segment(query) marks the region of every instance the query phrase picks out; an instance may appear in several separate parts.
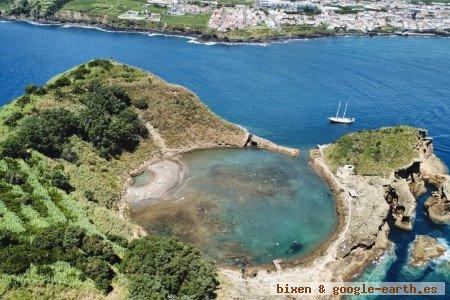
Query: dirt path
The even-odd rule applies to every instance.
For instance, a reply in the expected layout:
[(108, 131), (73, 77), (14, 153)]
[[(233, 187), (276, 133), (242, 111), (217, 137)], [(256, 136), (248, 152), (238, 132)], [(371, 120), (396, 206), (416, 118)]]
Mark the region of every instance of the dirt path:
[(168, 148), (164, 139), (159, 133), (151, 124), (147, 123), (145, 123), (145, 126), (153, 138), (153, 139), (158, 145), (163, 153), (165, 153), (169, 152), (169, 148)]

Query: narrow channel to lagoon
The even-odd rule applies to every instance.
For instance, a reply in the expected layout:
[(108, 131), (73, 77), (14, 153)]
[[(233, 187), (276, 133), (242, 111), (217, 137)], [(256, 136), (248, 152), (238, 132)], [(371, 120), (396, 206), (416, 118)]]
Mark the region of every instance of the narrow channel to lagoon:
[[(169, 82), (185, 86), (193, 91), (218, 115), (272, 141), (301, 149), (301, 158), (295, 159), (261, 151), (247, 150), (212, 150), (189, 153), (182, 157), (189, 167), (184, 186), (167, 200), (133, 213), (133, 218), (153, 232), (174, 235), (200, 246), (210, 258), (226, 264), (263, 264), (277, 258), (293, 258), (307, 255), (328, 238), (336, 226), (335, 206), (328, 186), (308, 167), (308, 151), (318, 144), (328, 143), (348, 132), (397, 124), (425, 127), (434, 139), (435, 153), (450, 167), (450, 39), (422, 37), (346, 37), (293, 41), (268, 45), (206, 45), (190, 43), (184, 38), (105, 32), (92, 29), (34, 25), (18, 22), (0, 22), (0, 29), (0, 106), (21, 94), (28, 83), (42, 84), (54, 75), (83, 62), (98, 57), (111, 58), (149, 71)], [(424, 232), (414, 231), (400, 235), (394, 230), (390, 236), (400, 249), (369, 269), (359, 278), (378, 281), (415, 280), (445, 281), (450, 294), (450, 268), (448, 260), (435, 261), (423, 274), (410, 275), (405, 268), (405, 255), (415, 234)], [(339, 100), (349, 100), (348, 113), (357, 119), (352, 126), (332, 126), (325, 119), (335, 112)], [(449, 227), (421, 223), (430, 222), (419, 215), (416, 221), (427, 234), (450, 245)], [(417, 214), (423, 214), (423, 199), (418, 202)]]

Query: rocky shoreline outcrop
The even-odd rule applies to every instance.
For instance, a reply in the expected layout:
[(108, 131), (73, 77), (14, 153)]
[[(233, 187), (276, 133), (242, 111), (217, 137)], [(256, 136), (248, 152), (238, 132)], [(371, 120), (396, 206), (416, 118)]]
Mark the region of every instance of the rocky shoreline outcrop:
[(257, 136), (252, 134), (249, 134), (245, 147), (250, 147), (252, 146), (269, 151), (293, 157), (297, 157), (300, 155), (300, 151), (297, 149), (284, 146), (278, 145), (266, 139)]
[(438, 190), (432, 193), (431, 197), (428, 198), (425, 203), (425, 208), (427, 209), (429, 217), (432, 221), (438, 224), (450, 224), (450, 177), (446, 176), (444, 181), (438, 186)]
[[(425, 184), (442, 184), (442, 178), (446, 178), (446, 166), (433, 154), (432, 139), (427, 136), (427, 131), (419, 130), (419, 141), (416, 146), (417, 156), (410, 164), (394, 172), (387, 178), (376, 176), (365, 176), (355, 174), (353, 167), (348, 165), (339, 167), (336, 172), (328, 165), (322, 152), (323, 148), (310, 151), (310, 165), (328, 184), (335, 199), (338, 225), (333, 235), (309, 256), (291, 261), (284, 261), (276, 260), (276, 266), (265, 266), (242, 273), (236, 270), (222, 268), (220, 273), (227, 288), (222, 288), (219, 294), (222, 298), (244, 299), (250, 297), (266, 297), (274, 293), (269, 289), (278, 283), (291, 282), (346, 281), (363, 271), (367, 266), (380, 259), (384, 253), (393, 247), (393, 243), (388, 239), (389, 227), (388, 220), (391, 216), (395, 221), (395, 226), (405, 230), (412, 230), (417, 203), (416, 198), (425, 192)], [(429, 254), (433, 257), (438, 253), (442, 252), (442, 248), (438, 246)]]
[(432, 260), (440, 257), (444, 255), (446, 251), (446, 249), (444, 245), (438, 243), (436, 239), (432, 237), (424, 235), (417, 235), (413, 241), (410, 255), (409, 260), (409, 265), (420, 268), (426, 266), (428, 262)]

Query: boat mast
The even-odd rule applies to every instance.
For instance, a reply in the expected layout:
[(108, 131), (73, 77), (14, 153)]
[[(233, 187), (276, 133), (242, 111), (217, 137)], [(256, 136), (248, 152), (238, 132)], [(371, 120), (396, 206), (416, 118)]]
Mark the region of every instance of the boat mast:
[(338, 107), (337, 114), (336, 112), (336, 117), (338, 117), (339, 112), (341, 104), (341, 102), (340, 100)]
[(348, 100), (347, 102), (344, 110), (343, 117), (344, 119), (345, 117), (345, 115), (348, 104)]

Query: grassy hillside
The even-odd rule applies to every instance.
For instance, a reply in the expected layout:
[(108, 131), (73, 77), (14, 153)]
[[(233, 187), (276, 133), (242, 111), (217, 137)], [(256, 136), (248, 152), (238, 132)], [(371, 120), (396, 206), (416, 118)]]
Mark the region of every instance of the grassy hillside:
[(310, 37), (320, 35), (330, 35), (334, 33), (334, 31), (326, 29), (326, 25), (318, 26), (313, 26), (304, 24), (302, 25), (285, 25), (278, 29), (274, 30), (271, 29), (265, 25), (261, 25), (244, 29), (235, 30), (231, 30), (223, 33), (218, 34), (219, 37), (227, 39), (231, 41), (244, 41), (249, 39), (254, 41), (276, 38), (298, 36)]
[[(5, 10), (7, 15), (24, 16), (34, 19), (50, 19), (59, 18), (63, 21), (77, 21), (75, 20), (64, 20), (69, 16), (73, 16), (74, 13), (84, 15), (82, 21), (87, 23), (98, 22), (123, 29), (132, 29), (136, 27), (143, 29), (160, 29), (164, 27), (169, 29), (192, 30), (199, 32), (205, 31), (211, 15), (210, 13), (189, 14), (181, 15), (172, 15), (167, 12), (167, 8), (156, 6), (148, 6), (146, 0), (0, 0), (0, 10)], [(155, 13), (161, 14), (161, 20), (156, 22), (141, 20), (121, 20), (117, 17), (129, 11), (134, 11), (138, 12), (149, 11)]]
[(119, 15), (129, 10), (140, 11), (144, 9), (144, 5), (148, 2), (144, 0), (85, 0), (72, 0), (66, 5), (65, 5), (64, 9), (74, 11), (96, 14), (97, 15), (105, 15), (117, 17)]
[(335, 169), (340, 166), (347, 164), (354, 165), (356, 173), (364, 175), (374, 175), (387, 176), (395, 170), (408, 164), (418, 155), (419, 131), (415, 128), (404, 126), (396, 126), (398, 127), (383, 128), (376, 130), (368, 130), (347, 134), (340, 138), (333, 144), (329, 147), (325, 149), (325, 157), (328, 163)]
[[(168, 147), (175, 149), (194, 147), (199, 144), (238, 144), (245, 134), (241, 129), (219, 118), (208, 110), (193, 93), (181, 87), (169, 84), (146, 72), (108, 60), (95, 60), (72, 69), (54, 78), (42, 87), (28, 85), (25, 94), (0, 110), (0, 296), (8, 298), (45, 297), (78, 298), (82, 295), (99, 299), (111, 292), (118, 295), (140, 297), (179, 295), (188, 295), (197, 300), (213, 294), (217, 284), (214, 267), (201, 259), (200, 253), (192, 247), (170, 239), (160, 238), (136, 238), (136, 231), (132, 224), (120, 218), (116, 212), (124, 182), (130, 171), (149, 159), (163, 153), (145, 127), (151, 125), (159, 132)], [(142, 261), (141, 251), (152, 255)], [(135, 267), (136, 256), (140, 257), (139, 268)], [(200, 269), (204, 271), (198, 274), (190, 273)], [(170, 256), (161, 256), (162, 253), (174, 253)], [(162, 272), (161, 265), (167, 266)]]
[[(132, 108), (140, 117), (141, 123), (148, 123), (157, 129), (169, 148), (193, 147), (203, 143), (220, 143), (238, 144), (244, 135), (242, 130), (216, 116), (190, 91), (180, 86), (171, 85), (148, 73), (128, 66), (102, 60), (100, 64), (93, 62), (79, 66), (54, 79), (43, 88), (46, 92), (42, 96), (39, 91), (26, 94), (0, 111), (0, 137), (6, 137), (17, 130), (17, 124), (28, 115), (34, 116), (46, 110), (59, 108), (74, 112), (80, 111), (85, 108), (84, 99), (92, 82), (99, 81), (107, 87), (117, 86), (124, 90), (130, 99)], [(160, 149), (150, 136), (141, 136), (138, 145), (131, 151), (124, 151), (110, 157), (104, 157), (94, 145), (79, 135), (68, 136), (67, 149), (74, 153), (76, 160), (72, 162), (66, 159), (60, 159), (75, 188), (74, 195), (83, 199), (86, 191), (92, 192), (94, 200), (107, 207), (113, 207), (120, 195), (124, 179), (130, 172), (152, 156), (161, 153)]]

